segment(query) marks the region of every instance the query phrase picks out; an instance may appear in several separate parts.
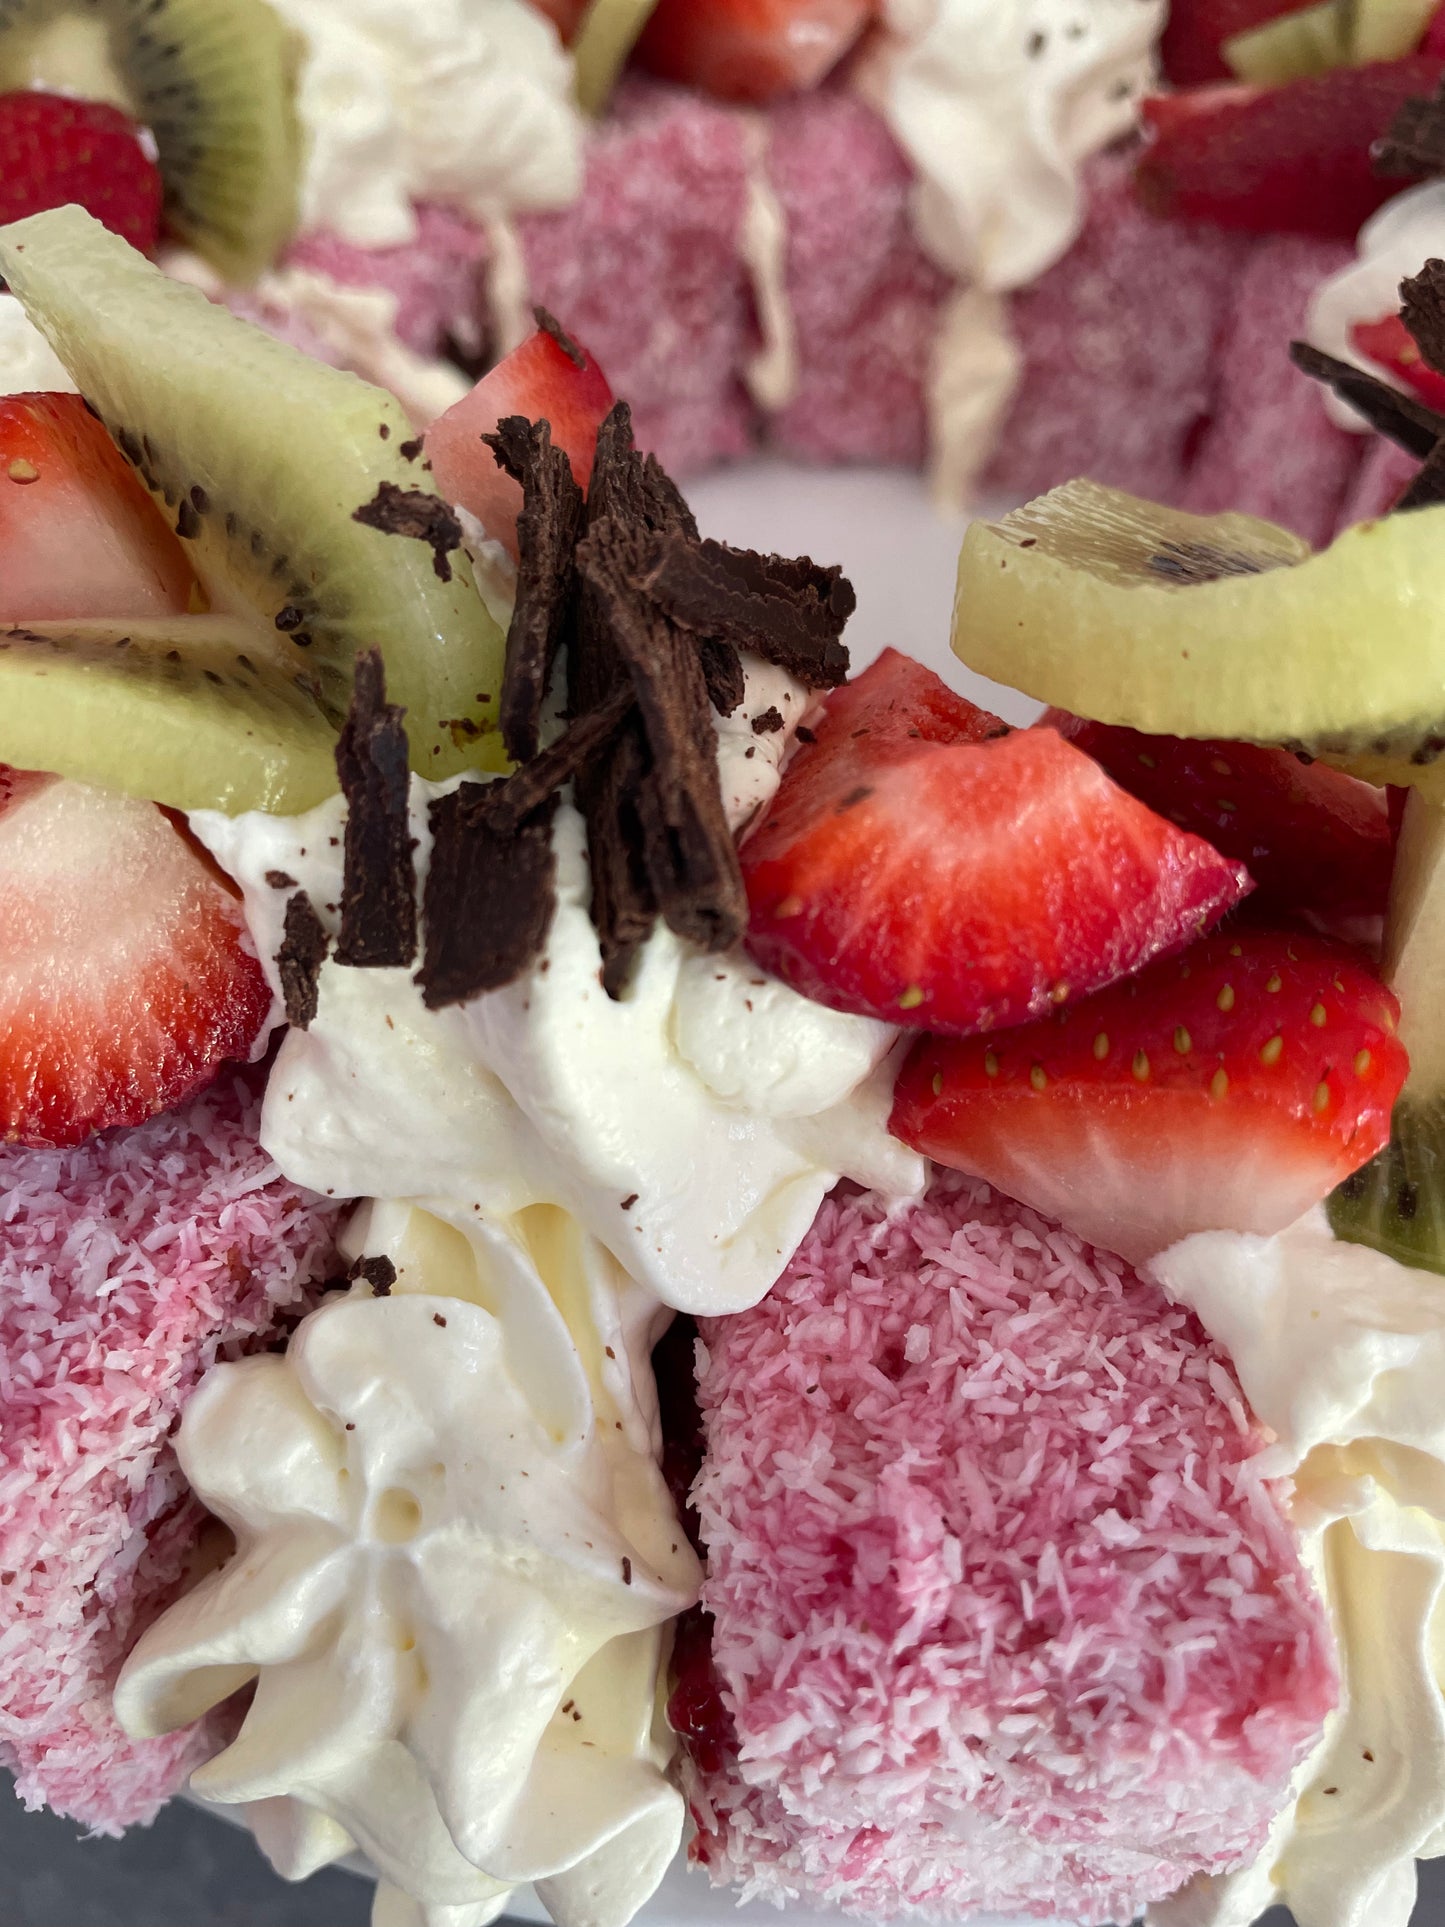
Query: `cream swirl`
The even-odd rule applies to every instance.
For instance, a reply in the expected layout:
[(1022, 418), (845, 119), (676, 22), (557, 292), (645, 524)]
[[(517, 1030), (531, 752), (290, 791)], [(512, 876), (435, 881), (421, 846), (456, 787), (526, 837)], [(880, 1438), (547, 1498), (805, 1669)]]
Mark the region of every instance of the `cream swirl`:
[[(391, 1296), (375, 1298), (364, 1280), (304, 1319), (285, 1353), (217, 1367), (188, 1407), (177, 1447), (190, 1484), (236, 1536), (236, 1554), (167, 1613), (137, 1644), (116, 1687), (117, 1714), (134, 1735), (182, 1726), (253, 1677), (257, 1688), (237, 1739), (194, 1776), (196, 1791), (247, 1808), (260, 1840), (283, 1871), (297, 1877), (358, 1845), (401, 1897), (476, 1923), (496, 1912), (513, 1885), (535, 1881), (560, 1923), (620, 1927), (655, 1888), (681, 1837), (682, 1803), (663, 1775), (667, 1748), (655, 1722), (663, 1626), (695, 1597), (699, 1574), (656, 1467), (657, 1421), (648, 1365), (658, 1308), (570, 1218), (543, 1205), (501, 1223), (382, 1205), (361, 1218), (354, 1243), (394, 1268)], [(380, 1916), (403, 1903), (383, 1894)]]
[(0, 396), (45, 391), (74, 391), (75, 384), (45, 338), (13, 295), (0, 292)]
[(1163, 0), (884, 0), (885, 33), (861, 71), (861, 82), (919, 173), (915, 215), (921, 242), (948, 270), (996, 292), (1031, 282), (1065, 253), (1080, 230), (1083, 215), (1082, 162), (1135, 127), (1137, 103), (1154, 76), (1154, 49), (1166, 15)]
[(409, 240), (415, 232), (413, 202), (432, 199), (450, 203), (482, 219), (571, 203), (581, 186), (582, 123), (572, 99), (572, 67), (549, 20), (522, 0), (295, 0), (272, 0), (305, 42), (297, 102), (308, 148), (302, 187), (302, 224), (328, 228), (357, 244), (381, 246)]
[(1414, 1896), (1414, 1859), (1445, 1851), (1445, 1414), (1438, 1394), (1445, 1368), (1440, 1279), (1334, 1238), (1318, 1210), (1273, 1240), (1222, 1232), (1194, 1236), (1152, 1261), (1151, 1269), (1174, 1298), (1190, 1306), (1229, 1355), (1254, 1414), (1277, 1435), (1261, 1466), (1271, 1476), (1294, 1476), (1294, 1511), (1336, 1628), (1345, 1683), (1343, 1700), (1259, 1863), (1230, 1877), (1198, 1880), (1152, 1913), (1160, 1927), (1245, 1927), (1270, 1905), (1287, 1904), (1302, 1927), (1407, 1927)]

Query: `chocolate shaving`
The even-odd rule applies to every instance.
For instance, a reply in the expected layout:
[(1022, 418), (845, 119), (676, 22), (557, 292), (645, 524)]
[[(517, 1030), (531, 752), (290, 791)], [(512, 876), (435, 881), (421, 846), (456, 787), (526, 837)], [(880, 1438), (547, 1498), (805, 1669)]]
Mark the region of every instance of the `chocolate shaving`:
[(557, 740), (501, 783), (493, 786), (488, 803), (493, 828), (500, 834), (520, 824), (523, 819), (588, 767), (609, 745), (636, 701), (631, 682), (619, 686), (600, 706), (573, 720)]
[(663, 917), (675, 932), (710, 952), (730, 947), (746, 928), (747, 906), (736, 849), (725, 815), (706, 683), (693, 641), (653, 606), (644, 589), (646, 541), (608, 516), (593, 523), (578, 551), (578, 564), (613, 648), (630, 673), (645, 734), (650, 769), (634, 800), (643, 833), (643, 866)]
[(537, 306), (533, 311), (538, 330), (547, 333), (579, 371), (584, 371), (588, 366), (587, 356), (556, 319), (545, 307)]
[(713, 540), (687, 541), (674, 530), (661, 537), (642, 586), (673, 620), (700, 634), (726, 636), (736, 644), (751, 649), (811, 688), (835, 688), (847, 679), (849, 654), (839, 637), (857, 602), (852, 586), (837, 567), (823, 569), (806, 558), (794, 560), (731, 548)]
[(366, 1281), (374, 1297), (383, 1298), (390, 1295), (397, 1278), (396, 1268), (392, 1260), (383, 1254), (367, 1257), (360, 1257), (350, 1267), (347, 1274), (347, 1282)]
[(435, 843), (424, 896), (425, 960), (418, 978), (427, 1008), (438, 1009), (515, 982), (541, 955), (555, 910), (555, 860), (551, 837), (557, 797), (552, 795), (519, 822), (499, 828), (495, 816), (497, 795), (506, 785), (467, 783), (432, 803), (429, 817)]
[(1445, 85), (1434, 96), (1409, 98), (1399, 108), (1385, 136), (1371, 147), (1373, 170), (1382, 177), (1419, 178), (1445, 174)]
[(452, 580), (450, 554), (462, 546), (463, 534), (460, 522), (449, 506), (436, 495), (417, 489), (404, 489), (389, 481), (382, 481), (373, 500), (353, 512), (352, 520), (384, 533), (419, 540), (432, 548), (434, 572), (443, 583)]
[(307, 894), (299, 889), (287, 902), (284, 919), (282, 944), (276, 955), (276, 963), (281, 982), (284, 1006), (288, 1022), (300, 1030), (308, 1029), (318, 1010), (319, 976), (329, 948), (328, 935)]
[(1290, 345), (1290, 357), (1303, 372), (1324, 383), (1363, 415), (1371, 426), (1423, 461), (1429, 458), (1445, 431), (1445, 419), (1423, 404), (1377, 378), (1300, 340)]
[(697, 639), (698, 651), (710, 700), (715, 711), (722, 716), (730, 716), (743, 701), (746, 690), (745, 672), (737, 646), (721, 637), (704, 636)]
[(1445, 503), (1445, 443), (1441, 443), (1428, 457), (1415, 477), (1393, 505), (1392, 514)]
[(631, 412), (626, 402), (616, 402), (599, 429), (588, 495), (588, 525), (609, 516), (629, 527), (640, 526), (659, 534), (677, 530), (691, 539), (697, 539), (697, 525), (682, 494), (653, 456), (642, 456), (634, 446)]
[(1445, 373), (1445, 260), (1429, 259), (1418, 274), (1403, 281), (1400, 286), (1402, 306), (1401, 319), (1415, 342), (1426, 365), (1436, 373)]
[(499, 721), (506, 751), (515, 762), (525, 762), (537, 753), (543, 709), (557, 650), (575, 614), (577, 584), (575, 553), (583, 522), (584, 501), (565, 452), (551, 444), (549, 423), (512, 416), (501, 420), (496, 431), (481, 438), (493, 449), (499, 465), (523, 487), (523, 505), (517, 525), (519, 555), (516, 600), (507, 638)]
[(406, 966), (414, 960), (417, 948), (415, 875), (408, 812), (409, 783), (408, 744), (401, 708), (386, 703), (384, 668), (379, 649), (356, 654), (351, 707), (336, 747), (337, 769), (348, 809), (345, 833), (341, 925), (336, 954), (339, 964), (361, 968)]

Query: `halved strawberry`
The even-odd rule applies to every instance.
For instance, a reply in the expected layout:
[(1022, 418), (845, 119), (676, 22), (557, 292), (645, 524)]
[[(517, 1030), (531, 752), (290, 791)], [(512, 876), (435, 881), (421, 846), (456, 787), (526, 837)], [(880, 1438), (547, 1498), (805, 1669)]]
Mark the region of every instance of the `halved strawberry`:
[(1417, 395), (1436, 411), (1445, 411), (1445, 377), (1429, 367), (1401, 315), (1395, 312), (1376, 321), (1355, 323), (1350, 330), (1351, 345), (1393, 377), (1400, 386)]
[(1163, 73), (1175, 87), (1190, 87), (1216, 80), (1233, 78), (1220, 50), (1224, 42), (1263, 24), (1315, 4), (1315, 0), (1171, 0), (1168, 18), (1159, 46)]
[(1224, 854), (1245, 863), (1258, 889), (1250, 910), (1304, 912), (1325, 920), (1380, 917), (1386, 909), (1396, 836), (1387, 793), (1318, 763), (1304, 763), (1284, 749), (1148, 735), (1050, 710), (1042, 720), (1098, 762), (1115, 782), (1182, 829), (1205, 838)]
[(1337, 69), (1272, 88), (1220, 86), (1146, 99), (1141, 112), (1152, 138), (1138, 162), (1136, 178), (1141, 198), (1152, 212), (1261, 233), (1287, 231), (1353, 239), (1364, 221), (1398, 191), (1400, 183), (1374, 174), (1369, 153), (1407, 98), (1432, 94), (1445, 68), (1441, 58), (1416, 54), (1400, 61)]
[(589, 0), (531, 0), (532, 6), (554, 22), (564, 42), (570, 42), (587, 10)]
[(763, 966), (820, 1004), (964, 1035), (1011, 1025), (1106, 983), (1204, 931), (1249, 889), (1248, 874), (1197, 838), (1183, 834), (1113, 784), (1096, 764), (1047, 728), (1015, 732), (953, 694), (930, 672), (891, 650), (830, 700), (785, 773), (777, 798), (741, 851), (751, 913), (746, 947)]
[(1384, 1146), (1408, 1063), (1396, 1033), (1398, 1003), (1351, 949), (1324, 939), (1263, 930), (1216, 933), (1187, 951), (1035, 1024), (989, 1039), (924, 1038), (913, 1050), (898, 1081), (890, 1127), (901, 1139), (943, 1163), (968, 1171), (1064, 1223), (1090, 1241), (1139, 1262), (1193, 1231), (1224, 1228), (1270, 1235), (1286, 1227)]
[(1435, 10), (1420, 46), (1419, 51), (1426, 54), (1445, 58), (1445, 4)]
[(271, 997), (236, 899), (206, 860), (154, 805), (54, 778), (13, 771), (0, 805), (0, 1139), (53, 1147), (72, 1144), (103, 1128), (142, 1122), (210, 1081), (222, 1060), (246, 1056), (269, 1012)]
[(816, 86), (854, 44), (875, 9), (875, 0), (660, 0), (636, 46), (638, 62), (663, 77), (694, 86), (723, 99), (760, 102)]
[(195, 581), (182, 545), (110, 437), (77, 394), (43, 393), (0, 397), (0, 621), (21, 621), (90, 616), (140, 617), (187, 611)]
[(108, 103), (36, 90), (0, 94), (0, 225), (74, 202), (143, 253), (154, 253), (160, 234), (163, 185), (152, 151), (148, 153), (136, 122)]
[(472, 391), (432, 424), (423, 438), (437, 492), (477, 517), (488, 534), (516, 554), (516, 519), (522, 503), (520, 486), (498, 466), (492, 449), (481, 440), (502, 418), (517, 415), (550, 423), (552, 442), (567, 453), (575, 479), (585, 491), (590, 479), (598, 429), (614, 402), (604, 373), (590, 355), (549, 319), (539, 313), (539, 329), (479, 381)]

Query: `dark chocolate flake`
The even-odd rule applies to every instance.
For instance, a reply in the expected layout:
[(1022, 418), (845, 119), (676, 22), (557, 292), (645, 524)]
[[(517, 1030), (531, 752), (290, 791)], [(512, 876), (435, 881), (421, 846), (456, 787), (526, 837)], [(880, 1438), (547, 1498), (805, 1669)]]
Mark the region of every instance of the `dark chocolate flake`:
[(732, 715), (742, 702), (746, 692), (746, 678), (739, 651), (733, 643), (721, 637), (704, 636), (698, 638), (698, 652), (709, 697), (715, 711), (724, 717)]
[(269, 887), (277, 890), (286, 889), (295, 889), (297, 880), (288, 873), (279, 869), (270, 869), (265, 872), (265, 880)]
[(556, 741), (491, 790), (488, 801), (492, 825), (500, 834), (515, 826), (588, 767), (609, 747), (636, 700), (631, 684), (621, 685), (598, 707), (573, 720)]
[(1403, 281), (1400, 287), (1402, 306), (1401, 319), (1415, 342), (1426, 365), (1437, 373), (1445, 373), (1445, 260), (1428, 259), (1418, 274)]
[(408, 744), (401, 708), (386, 703), (383, 661), (378, 649), (356, 654), (351, 708), (336, 747), (337, 769), (348, 809), (345, 831), (341, 926), (336, 960), (350, 967), (403, 967), (414, 961), (417, 947), (415, 874), (408, 812), (409, 790)]
[(1445, 174), (1445, 85), (1433, 96), (1408, 98), (1398, 110), (1385, 136), (1370, 149), (1375, 173), (1388, 178), (1423, 178)]
[(1302, 371), (1325, 384), (1366, 418), (1370, 425), (1424, 462), (1445, 433), (1445, 419), (1421, 402), (1398, 391), (1385, 382), (1300, 340), (1290, 344), (1291, 359)]
[(462, 527), (453, 511), (438, 496), (419, 489), (404, 489), (389, 481), (382, 481), (373, 500), (353, 512), (353, 520), (384, 533), (421, 541), (432, 549), (435, 573), (442, 582), (449, 582), (452, 578), (450, 555), (462, 546)]
[(502, 784), (465, 783), (432, 803), (429, 817), (435, 843), (424, 896), (425, 956), (419, 979), (427, 1008), (441, 1008), (508, 985), (526, 972), (542, 953), (555, 909), (555, 858), (551, 841), (556, 798), (551, 796), (520, 821), (498, 827), (496, 814)]
[(393, 1261), (385, 1255), (361, 1256), (352, 1265), (347, 1274), (348, 1282), (364, 1281), (368, 1284), (374, 1297), (383, 1298), (390, 1295), (397, 1278), (397, 1272)]
[(838, 568), (821, 568), (807, 558), (789, 559), (736, 549), (712, 540), (689, 541), (674, 531), (661, 538), (642, 586), (674, 621), (700, 634), (725, 636), (739, 647), (750, 649), (812, 688), (834, 688), (846, 680), (850, 661), (840, 634), (857, 604), (853, 588)]
[(1445, 442), (1441, 443), (1427, 458), (1417, 474), (1396, 501), (1392, 512), (1398, 513), (1445, 503)]
[(288, 1023), (305, 1031), (317, 1015), (319, 976), (330, 945), (327, 933), (307, 894), (299, 890), (287, 901), (283, 929), (283, 941), (275, 957)]

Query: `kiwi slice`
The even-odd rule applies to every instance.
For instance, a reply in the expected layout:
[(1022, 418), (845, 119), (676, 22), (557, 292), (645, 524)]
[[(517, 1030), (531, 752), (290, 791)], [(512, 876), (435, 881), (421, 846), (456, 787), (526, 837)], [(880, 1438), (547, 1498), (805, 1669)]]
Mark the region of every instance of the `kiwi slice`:
[(0, 92), (40, 84), (113, 101), (150, 129), (156, 142), (168, 227), (231, 281), (250, 282), (274, 260), (296, 227), (301, 144), (294, 100), (300, 43), (266, 0), (0, 0)]
[(1240, 82), (1270, 87), (1324, 72), (1350, 62), (1349, 17), (1339, 0), (1324, 0), (1320, 3), (1276, 19), (1225, 40), (1221, 48), (1223, 59)]
[(425, 491), (429, 476), (400, 405), (387, 393), (302, 355), (165, 275), (76, 206), (44, 212), (0, 230), (0, 271), (154, 496), (171, 515), (214, 609), (248, 621), (308, 679), (326, 716), (339, 725), (349, 705), (352, 665), (358, 647), (381, 647), (391, 698), (406, 707), (414, 768), (444, 777), (485, 759), (500, 686), (505, 641), (479, 595), (466, 553), (359, 522), (355, 515), (396, 489), (421, 516), (444, 507)]
[(1087, 482), (1073, 482), (994, 523), (974, 523), (965, 537), (959, 568), (952, 646), (969, 668), (1062, 708), (1150, 733), (1289, 745), (1337, 761), (1371, 757), (1414, 783), (1445, 749), (1445, 508), (1431, 508), (1354, 527), (1319, 555), (1287, 530), (1239, 514), (1198, 518)]
[(183, 809), (214, 808), (233, 813), (254, 809), (294, 815), (322, 801), (336, 789), (335, 733), (301, 676), (261, 654), (251, 630), (225, 617), (179, 616), (136, 623), (55, 622), (0, 629), (0, 762), (46, 770)]
[(1445, 1101), (1417, 1104), (1406, 1097), (1396, 1106), (1390, 1142), (1382, 1152), (1338, 1186), (1327, 1201), (1327, 1214), (1336, 1238), (1369, 1246), (1406, 1265), (1445, 1274)]
[(656, 7), (658, 0), (591, 0), (572, 43), (577, 103), (591, 116), (601, 115), (630, 53)]

